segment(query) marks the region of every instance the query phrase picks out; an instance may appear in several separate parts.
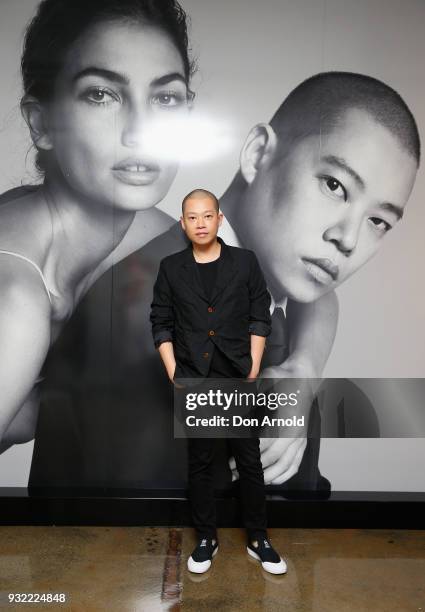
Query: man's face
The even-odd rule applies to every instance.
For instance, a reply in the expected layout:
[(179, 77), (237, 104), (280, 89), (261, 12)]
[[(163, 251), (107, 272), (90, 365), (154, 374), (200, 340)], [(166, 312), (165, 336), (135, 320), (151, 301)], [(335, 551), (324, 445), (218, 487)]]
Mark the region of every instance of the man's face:
[(200, 197), (196, 195), (186, 201), (183, 215), (181, 218), (181, 224), (189, 240), (193, 243), (200, 246), (207, 246), (215, 240), (222, 221), (222, 213), (217, 212), (214, 201), (208, 197)]
[(335, 128), (327, 135), (307, 137), (299, 143), (278, 163), (268, 169), (261, 169), (250, 187), (249, 199), (251, 215), (249, 232), (250, 244), (259, 257), (272, 292), (277, 300), (285, 296), (301, 302), (310, 302), (338, 286), (354, 273), (376, 253), (384, 237), (400, 218), (414, 183), (417, 168), (415, 160), (386, 128), (380, 125), (366, 112), (354, 109), (346, 113)]

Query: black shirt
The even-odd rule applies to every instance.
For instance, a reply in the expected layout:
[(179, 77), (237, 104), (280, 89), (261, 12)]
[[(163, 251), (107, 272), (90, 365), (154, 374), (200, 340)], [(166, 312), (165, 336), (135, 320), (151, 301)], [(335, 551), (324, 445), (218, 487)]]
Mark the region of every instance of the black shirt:
[(197, 266), (200, 273), (201, 279), (206, 295), (210, 299), (212, 292), (216, 282), (218, 268), (218, 264), (220, 259), (220, 257), (215, 260), (210, 262), (205, 263), (201, 263), (197, 262)]
[[(224, 376), (229, 377), (241, 377), (240, 373), (223, 353), (215, 345), (210, 365), (209, 376), (214, 377), (220, 377)], [(220, 257), (215, 260), (210, 262), (202, 263), (197, 262), (197, 266), (199, 271), (206, 296), (210, 299), (216, 281)]]

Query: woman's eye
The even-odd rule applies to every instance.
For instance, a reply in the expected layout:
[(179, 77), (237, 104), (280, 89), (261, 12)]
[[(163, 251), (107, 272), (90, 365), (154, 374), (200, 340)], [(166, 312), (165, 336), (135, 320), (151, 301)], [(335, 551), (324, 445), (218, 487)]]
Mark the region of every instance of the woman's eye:
[(97, 88), (91, 88), (85, 92), (84, 97), (89, 103), (96, 105), (105, 105), (110, 104), (118, 100), (118, 96), (107, 90), (103, 88), (95, 87)]
[(376, 217), (371, 217), (370, 220), (376, 230), (383, 232), (388, 232), (392, 227), (389, 223), (380, 218)]
[(174, 92), (164, 92), (156, 95), (152, 97), (153, 104), (163, 107), (173, 107), (185, 105), (188, 103), (187, 96), (180, 93)]
[(328, 176), (322, 178), (326, 186), (326, 189), (338, 198), (343, 198), (345, 202), (347, 199), (347, 194), (345, 189), (339, 181), (333, 177)]

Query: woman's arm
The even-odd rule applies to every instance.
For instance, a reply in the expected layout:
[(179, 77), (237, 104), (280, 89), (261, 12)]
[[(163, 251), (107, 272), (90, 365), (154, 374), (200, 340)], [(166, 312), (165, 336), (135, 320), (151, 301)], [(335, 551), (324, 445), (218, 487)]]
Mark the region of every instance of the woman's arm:
[(1, 262), (0, 275), (0, 285), (3, 289), (0, 310), (0, 453), (13, 444), (25, 442), (32, 438), (35, 426), (38, 405), (34, 393), (34, 386), (48, 351), (50, 342), (50, 302), (40, 279), (26, 263), (18, 260), (6, 260)]

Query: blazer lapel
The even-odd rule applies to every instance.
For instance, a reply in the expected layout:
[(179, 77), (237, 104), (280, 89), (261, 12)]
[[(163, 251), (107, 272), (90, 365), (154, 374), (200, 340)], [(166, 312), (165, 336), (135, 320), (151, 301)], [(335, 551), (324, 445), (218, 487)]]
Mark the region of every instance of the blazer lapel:
[(222, 248), (218, 266), (216, 282), (211, 297), (211, 304), (214, 304), (227, 286), (231, 284), (237, 272), (236, 266), (230, 250), (221, 238), (217, 237), (220, 243)]
[(181, 278), (188, 288), (193, 291), (202, 299), (207, 302), (209, 301), (204, 291), (200, 274), (193, 255), (192, 245), (190, 242), (185, 252), (185, 256), (183, 264), (181, 268)]

